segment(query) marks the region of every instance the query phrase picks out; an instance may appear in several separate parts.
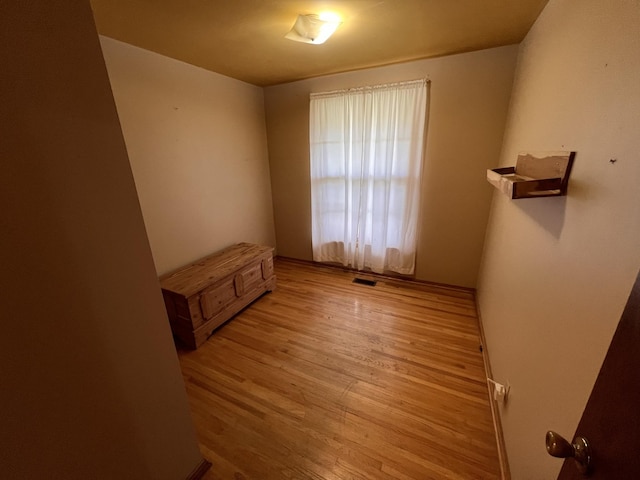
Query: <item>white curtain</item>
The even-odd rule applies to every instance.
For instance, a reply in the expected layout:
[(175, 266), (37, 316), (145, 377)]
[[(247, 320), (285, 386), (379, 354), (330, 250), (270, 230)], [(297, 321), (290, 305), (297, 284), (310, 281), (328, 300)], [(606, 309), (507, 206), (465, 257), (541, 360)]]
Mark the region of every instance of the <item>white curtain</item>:
[(379, 273), (386, 270), (404, 274), (414, 274), (420, 185), (427, 104), (427, 80), (409, 82), (310, 95), (310, 140), (313, 260), (321, 262), (335, 262), (361, 270), (366, 268)]

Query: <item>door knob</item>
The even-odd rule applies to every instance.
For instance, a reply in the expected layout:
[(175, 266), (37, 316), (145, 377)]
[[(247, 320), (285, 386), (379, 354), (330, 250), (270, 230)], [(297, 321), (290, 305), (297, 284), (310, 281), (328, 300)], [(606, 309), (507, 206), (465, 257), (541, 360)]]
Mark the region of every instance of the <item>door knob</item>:
[(581, 436), (577, 436), (573, 439), (573, 443), (570, 443), (556, 432), (548, 431), (546, 435), (546, 448), (548, 453), (552, 456), (560, 458), (564, 458), (573, 457), (579, 472), (585, 475), (590, 472), (591, 462), (591, 448), (587, 439)]

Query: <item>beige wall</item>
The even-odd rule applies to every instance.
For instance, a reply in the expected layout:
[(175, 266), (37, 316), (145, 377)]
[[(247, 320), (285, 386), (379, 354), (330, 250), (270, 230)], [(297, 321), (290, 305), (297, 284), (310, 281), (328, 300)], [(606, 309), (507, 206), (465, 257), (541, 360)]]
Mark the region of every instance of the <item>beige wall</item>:
[(363, 70), (307, 80), (265, 88), (265, 95), (271, 176), (278, 251), (280, 255), (308, 260), (312, 259), (311, 238), (308, 122), (309, 93), (422, 78), (431, 78), (431, 97), (417, 257), (416, 278), (469, 287), (475, 287), (492, 192), (484, 180), (485, 170), (497, 165), (518, 47), (510, 46), (477, 52)]
[(0, 252), (0, 308), (2, 312), (0, 404), (0, 462), (3, 479), (63, 478), (68, 479), (184, 479), (201, 460), (190, 417), (184, 388), (156, 276), (117, 115), (88, 2), (39, 2), (2, 2), (0, 18), (2, 74), (0, 78), (0, 162), (1, 245)]
[(275, 246), (275, 241), (264, 113), (263, 93), (261, 88), (214, 73), (105, 37), (100, 37), (126, 143), (157, 271), (161, 274), (232, 244), (244, 241)]
[(502, 165), (512, 165), (519, 150), (573, 150), (577, 152), (567, 197), (513, 200), (495, 192), (479, 285), (479, 299), (493, 370), (497, 380), (512, 383), (512, 397), (501, 415), (514, 480), (555, 478), (562, 462), (547, 455), (543, 445), (546, 429), (552, 429), (571, 439), (640, 266), (640, 138), (637, 131), (640, 124), (640, 3), (629, 1), (603, 2), (599, 0), (551, 0), (522, 45), (501, 161)]

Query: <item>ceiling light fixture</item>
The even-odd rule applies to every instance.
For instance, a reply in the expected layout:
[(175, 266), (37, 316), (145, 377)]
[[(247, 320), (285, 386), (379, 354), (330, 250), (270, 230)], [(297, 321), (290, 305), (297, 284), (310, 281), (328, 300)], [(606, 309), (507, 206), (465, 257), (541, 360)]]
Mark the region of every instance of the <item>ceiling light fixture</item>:
[(285, 35), (285, 38), (295, 41), (312, 44), (322, 44), (332, 35), (341, 23), (340, 19), (337, 15), (329, 13), (324, 13), (319, 15), (312, 14), (306, 15), (299, 15), (290, 32)]

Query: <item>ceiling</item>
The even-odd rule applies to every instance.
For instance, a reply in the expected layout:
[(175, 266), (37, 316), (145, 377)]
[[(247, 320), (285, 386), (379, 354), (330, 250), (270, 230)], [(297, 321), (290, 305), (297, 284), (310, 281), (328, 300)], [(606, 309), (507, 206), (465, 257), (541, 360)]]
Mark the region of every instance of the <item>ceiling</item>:
[[(548, 0), (342, 0), (338, 1), (258, 0), (91, 0), (97, 27), (100, 34), (231, 77), (261, 86), (273, 85), (322, 75), (476, 50), (521, 42)], [(341, 15), (343, 22), (334, 35), (322, 46), (294, 42), (284, 38), (300, 13), (317, 13), (331, 11)]]

